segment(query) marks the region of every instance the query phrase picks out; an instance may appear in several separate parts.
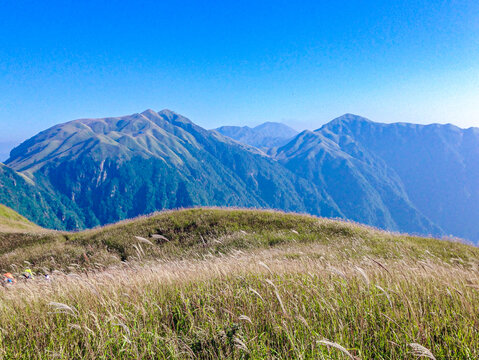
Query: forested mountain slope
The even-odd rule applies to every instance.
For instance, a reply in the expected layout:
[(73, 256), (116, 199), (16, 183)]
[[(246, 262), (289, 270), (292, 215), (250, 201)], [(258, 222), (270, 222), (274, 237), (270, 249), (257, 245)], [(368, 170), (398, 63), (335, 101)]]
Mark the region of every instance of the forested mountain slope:
[(140, 114), (114, 118), (77, 120), (55, 126), (36, 135), (13, 150), (6, 164), (13, 169), (26, 175), (45, 191), (59, 194), (63, 202), (73, 206), (87, 228), (163, 209), (206, 205), (272, 208), (332, 216), (338, 216), (340, 211), (326, 201), (316, 187), (297, 177), (274, 160), (254, 148), (240, 144), (216, 132), (203, 129), (184, 117), (168, 110), (158, 112), (148, 110)]

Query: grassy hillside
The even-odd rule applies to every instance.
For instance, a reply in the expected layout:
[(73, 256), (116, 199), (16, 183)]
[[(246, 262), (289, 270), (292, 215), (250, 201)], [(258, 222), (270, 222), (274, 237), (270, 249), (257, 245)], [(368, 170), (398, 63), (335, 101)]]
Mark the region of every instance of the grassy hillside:
[[(258, 249), (266, 249), (283, 244), (320, 244), (331, 248), (340, 245), (338, 251), (360, 239), (362, 246), (349, 249), (346, 258), (360, 258), (366, 255), (397, 259), (406, 258), (418, 258), (428, 252), (446, 261), (459, 256), (468, 261), (479, 254), (476, 249), (462, 244), (404, 235), (397, 235), (352, 223), (278, 212), (249, 210), (203, 209), (199, 208), (177, 211), (165, 211), (149, 217), (142, 217), (95, 229), (74, 233), (61, 232), (16, 234), (0, 233), (0, 269), (8, 269), (11, 264), (21, 264), (26, 260), (36, 269), (67, 270), (72, 264), (82, 270), (101, 265), (107, 266), (129, 261), (155, 259), (178, 259), (201, 258), (206, 254), (216, 255), (236, 250), (248, 251)], [(348, 243), (339, 241), (346, 239)]]
[(463, 244), (387, 233), (355, 224), (283, 213), (246, 210), (192, 209), (168, 212), (79, 233), (0, 234), (0, 267), (18, 272), (27, 260), (38, 273), (47, 271), (53, 274), (51, 282), (40, 278), (0, 291), (0, 358), (93, 358), (184, 359), (196, 358), (273, 359), (417, 359), (419, 353), (432, 359), (474, 359), (479, 357), (479, 249)]
[(40, 230), (40, 227), (31, 222), (13, 210), (4, 205), (0, 204), (0, 232), (16, 232), (29, 230), (36, 231)]

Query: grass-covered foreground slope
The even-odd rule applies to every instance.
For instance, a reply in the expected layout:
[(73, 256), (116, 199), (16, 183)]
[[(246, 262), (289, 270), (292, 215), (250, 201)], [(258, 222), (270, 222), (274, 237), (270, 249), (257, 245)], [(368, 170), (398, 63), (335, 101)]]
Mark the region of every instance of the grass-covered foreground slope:
[(55, 270), (49, 282), (40, 278), (0, 291), (0, 358), (70, 358), (207, 359), (223, 358), (252, 359), (417, 359), (419, 354), (432, 359), (475, 359), (479, 357), (479, 249), (463, 244), (391, 234), (353, 224), (310, 217), (271, 212), (210, 209), (193, 209), (166, 213), (76, 234), (17, 235), (16, 243), (7, 251), (5, 247), (7, 237), (2, 240), (1, 268), (16, 271), (26, 259), (38, 272)]
[(36, 231), (40, 230), (40, 227), (31, 222), (13, 210), (1, 204), (0, 205), (0, 232), (14, 232), (25, 231), (29, 230)]
[[(268, 211), (198, 208), (178, 211), (165, 211), (149, 217), (142, 217), (95, 229), (76, 233), (44, 231), (12, 234), (0, 232), (0, 269), (7, 270), (14, 264), (21, 266), (26, 260), (34, 269), (59, 270), (67, 270), (73, 267), (80, 269), (98, 268), (130, 261), (154, 259), (186, 259), (220, 255), (235, 250), (247, 251), (285, 245), (315, 243), (333, 248), (340, 244), (339, 250), (356, 243), (360, 239), (363, 246), (348, 248), (345, 260), (359, 259), (366, 255), (393, 259), (410, 258), (416, 259), (425, 254), (430, 253), (446, 261), (459, 257), (467, 261), (474, 259), (479, 253), (476, 249), (462, 244), (402, 235), (397, 235), (350, 223), (314, 217)], [(344, 244), (341, 239), (347, 239), (348, 243)]]

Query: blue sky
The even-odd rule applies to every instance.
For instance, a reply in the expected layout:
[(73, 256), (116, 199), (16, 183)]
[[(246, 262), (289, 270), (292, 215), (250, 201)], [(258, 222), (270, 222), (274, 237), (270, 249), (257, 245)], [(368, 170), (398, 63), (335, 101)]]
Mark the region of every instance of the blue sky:
[(267, 121), (282, 121), (298, 129), (314, 128), (346, 112), (356, 113), (381, 122), (455, 123), (462, 127), (479, 126), (479, 1), (473, 1), (217, 1), (46, 1), (0, 0), (0, 143), (15, 143), (57, 123), (77, 118), (126, 115), (150, 108), (157, 110), (169, 108), (208, 128), (229, 124), (254, 125)]

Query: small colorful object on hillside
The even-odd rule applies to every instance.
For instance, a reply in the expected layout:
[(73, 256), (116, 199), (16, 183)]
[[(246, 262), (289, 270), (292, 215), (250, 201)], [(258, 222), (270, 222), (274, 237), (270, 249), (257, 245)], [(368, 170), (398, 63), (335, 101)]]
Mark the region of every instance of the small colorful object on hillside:
[(7, 273), (3, 274), (3, 280), (2, 278), (3, 283), (7, 285), (11, 285), (16, 284), (17, 281), (11, 273)]
[(28, 268), (26, 269), (25, 270), (22, 275), (23, 275), (25, 279), (34, 279), (34, 276), (32, 271), (30, 271), (32, 270)]

